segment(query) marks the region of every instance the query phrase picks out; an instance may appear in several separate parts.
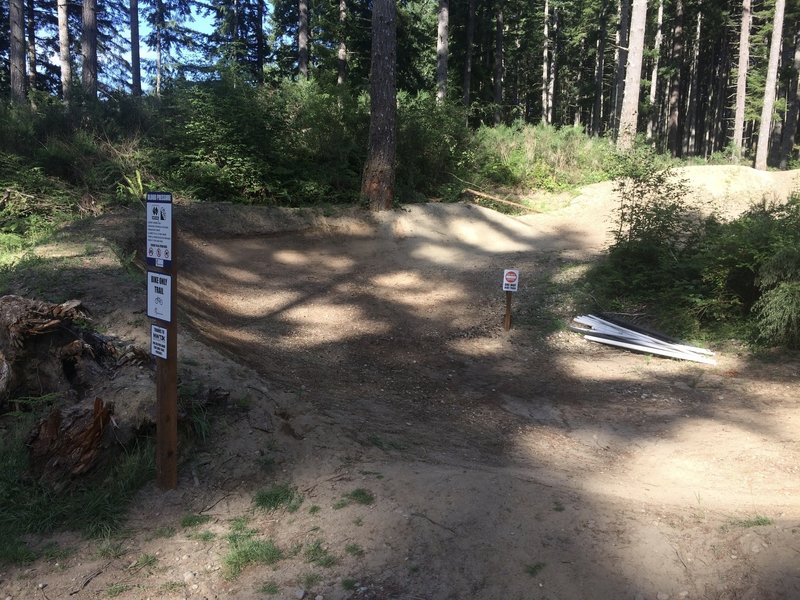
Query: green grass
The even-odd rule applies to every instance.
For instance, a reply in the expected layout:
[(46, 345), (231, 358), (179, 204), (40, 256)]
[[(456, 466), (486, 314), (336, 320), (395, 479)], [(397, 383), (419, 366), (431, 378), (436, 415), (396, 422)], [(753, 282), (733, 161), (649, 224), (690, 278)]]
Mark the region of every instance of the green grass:
[(757, 515), (753, 517), (745, 519), (737, 520), (733, 520), (731, 523), (732, 525), (743, 528), (749, 528), (763, 526), (767, 526), (773, 524), (773, 520), (768, 517), (761, 515)]
[(259, 593), (269, 595), (274, 595), (279, 593), (280, 589), (276, 582), (272, 581), (268, 581), (259, 586), (258, 591)]
[(557, 512), (562, 512), (565, 510), (565, 506), (559, 501), (557, 500), (553, 502), (553, 510)]
[(360, 557), (364, 556), (365, 552), (361, 546), (355, 543), (349, 543), (345, 548), (345, 552), (350, 555), (356, 557)]
[(158, 559), (155, 555), (144, 553), (137, 559), (135, 565), (131, 568), (138, 570), (153, 567), (158, 563)]
[(370, 505), (374, 503), (375, 497), (370, 491), (364, 488), (357, 488), (346, 494), (336, 502), (333, 505), (333, 509), (338, 510), (344, 508), (353, 503), (364, 505)]
[(307, 546), (304, 552), (304, 556), (307, 562), (325, 568), (334, 566), (339, 561), (328, 550), (324, 548), (321, 540), (316, 540)]
[(303, 501), (303, 497), (296, 489), (286, 485), (278, 485), (259, 491), (254, 498), (254, 502), (257, 507), (268, 511), (272, 511), (284, 508), (290, 512), (296, 512), (299, 508)]
[(317, 505), (312, 505), (308, 510), (309, 514), (313, 515), (317, 514), (321, 511), (321, 507)]
[(133, 586), (128, 584), (113, 584), (106, 589), (106, 596), (111, 597), (115, 597), (133, 588)]
[(354, 591), (357, 586), (357, 580), (349, 578), (344, 578), (341, 583), (343, 589), (347, 591)]
[(162, 584), (159, 589), (164, 592), (169, 593), (174, 593), (178, 592), (182, 590), (186, 587), (186, 583), (179, 581), (169, 581)]
[(183, 517), (182, 518), (180, 523), (182, 528), (189, 528), (196, 527), (202, 524), (204, 524), (210, 521), (211, 517), (207, 515), (192, 514), (188, 514)]
[(545, 567), (547, 563), (540, 562), (536, 562), (536, 563), (525, 566), (525, 572), (532, 577), (537, 577)]
[(153, 531), (151, 535), (151, 539), (169, 538), (173, 537), (176, 533), (176, 528), (171, 526), (162, 526)]
[(370, 505), (374, 503), (375, 499), (374, 495), (368, 490), (364, 488), (357, 488), (347, 494), (347, 498), (352, 501), (358, 504), (365, 505)]
[(216, 537), (215, 533), (211, 531), (206, 530), (201, 532), (195, 532), (191, 533), (188, 537), (193, 540), (198, 541), (205, 542), (209, 542), (213, 541)]
[(317, 573), (312, 572), (304, 574), (301, 578), (301, 582), (304, 588), (310, 589), (313, 588), (320, 583), (323, 579), (321, 575)]
[(152, 443), (144, 442), (132, 448), (118, 457), (112, 467), (78, 483), (67, 493), (57, 493), (27, 476), (27, 452), (25, 441), (37, 416), (29, 413), (4, 416), (5, 433), (0, 438), (0, 505), (4, 507), (0, 514), (0, 564), (24, 562), (36, 557), (23, 541), (25, 535), (32, 534), (44, 534), (59, 530), (78, 530), (90, 537), (106, 537), (118, 530), (124, 522), (127, 507), (142, 484), (154, 476), (154, 451)]
[(101, 558), (118, 558), (124, 555), (126, 552), (123, 541), (118, 539), (114, 539), (110, 537), (104, 537), (97, 546), (96, 555)]
[(244, 517), (232, 520), (232, 528), (227, 537), (229, 549), (223, 560), (225, 579), (232, 579), (237, 577), (246, 566), (253, 564), (273, 565), (284, 558), (284, 552), (271, 540), (256, 539), (257, 530), (247, 527), (247, 521)]

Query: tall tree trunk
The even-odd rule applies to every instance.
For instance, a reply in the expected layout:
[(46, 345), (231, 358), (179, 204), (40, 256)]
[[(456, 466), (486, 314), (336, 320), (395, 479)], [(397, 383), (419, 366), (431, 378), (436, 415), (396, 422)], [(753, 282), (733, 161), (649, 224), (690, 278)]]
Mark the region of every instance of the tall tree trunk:
[(617, 59), (614, 92), (614, 107), (612, 116), (612, 124), (615, 135), (619, 135), (619, 127), (626, 81), (626, 74), (630, 42), (630, 0), (620, 0), (619, 5), (619, 26), (617, 36), (617, 50), (616, 55)]
[(503, 40), (504, 28), (502, 0), (497, 0), (496, 11), (496, 18), (495, 41), (494, 64), (494, 121), (495, 125), (499, 125), (502, 121), (503, 87)]
[(622, 104), (617, 142), (617, 148), (624, 151), (632, 148), (637, 130), (642, 64), (644, 48), (644, 42), (647, 13), (647, 0), (633, 0), (629, 41), (629, 48), (623, 100)]
[(583, 58), (586, 53), (586, 39), (582, 37), (579, 47), (580, 56), (579, 57), (575, 85), (576, 83), (576, 95), (575, 102), (576, 104), (573, 119), (573, 127), (580, 127), (582, 122), (582, 95), (583, 77), (584, 65)]
[(670, 85), (668, 131), (668, 148), (673, 156), (680, 156), (682, 149), (682, 139), (680, 123), (681, 95), (683, 52), (683, 0), (676, 0), (676, 12), (673, 33), (672, 61), (675, 68)]
[(656, 98), (658, 87), (658, 72), (663, 34), (663, 18), (664, 0), (659, 0), (657, 16), (657, 28), (654, 43), (654, 55), (651, 76), (649, 95), (650, 117), (648, 120), (646, 139), (651, 141), (655, 132), (657, 113), (656, 106)]
[(10, 62), (10, 74), (11, 96), (12, 100), (19, 103), (25, 102), (26, 96), (25, 65), (24, 9), (23, 0), (9, 0), (10, 46), (9, 50)]
[(65, 103), (69, 104), (72, 82), (72, 74), (69, 37), (68, 16), (68, 0), (57, 0), (57, 8), (59, 39), (59, 53), (62, 97)]
[(257, 81), (261, 84), (265, 82), (264, 70), (266, 49), (265, 45), (264, 26), (264, 4), (265, 0), (256, 0), (256, 17), (257, 21), (256, 28), (256, 59)]
[(155, 87), (156, 97), (160, 98), (161, 94), (162, 70), (162, 44), (164, 21), (164, 9), (162, 0), (157, 0), (158, 22), (156, 25), (156, 57), (155, 61), (156, 65), (156, 83)]
[(747, 74), (749, 66), (749, 38), (752, 19), (751, 6), (751, 0), (742, 0), (743, 7), (740, 32), (738, 62), (735, 108), (733, 139), (733, 150), (736, 158), (741, 158), (743, 149), (742, 144), (743, 140)]
[(599, 34), (596, 47), (596, 54), (594, 80), (594, 104), (592, 114), (592, 135), (599, 136), (602, 129), (603, 107), (603, 88), (605, 64), (605, 47), (607, 31), (606, 28), (606, 18), (607, 0), (604, 0), (603, 4), (601, 8)]
[(82, 7), (82, 81), (84, 92), (90, 99), (96, 99), (97, 95), (97, 0), (83, 0)]
[(795, 35), (795, 43), (793, 63), (793, 69), (790, 88), (792, 93), (789, 98), (787, 109), (786, 121), (783, 131), (780, 154), (780, 169), (787, 169), (793, 151), (797, 131), (798, 119), (798, 114), (800, 111), (800, 31)]
[(550, 97), (549, 99), (550, 88), (549, 84), (550, 78), (549, 67), (550, 69), (550, 47), (551, 43), (549, 31), (550, 25), (550, 21), (549, 0), (545, 0), (544, 5), (543, 39), (542, 64), (542, 79), (541, 83), (542, 93), (542, 123), (549, 124), (548, 117), (551, 113), (549, 109), (550, 105)]
[(36, 35), (35, 12), (34, 0), (27, 0), (26, 7), (27, 48), (28, 68), (28, 87), (29, 91), (35, 90), (37, 85), (37, 66), (36, 43)]
[(462, 101), (465, 106), (469, 107), (471, 99), (470, 97), (472, 73), (473, 46), (474, 42), (476, 0), (469, 0), (466, 31), (466, 38), (465, 57), (463, 77), (463, 91)]
[(298, 66), (299, 72), (302, 78), (308, 79), (308, 68), (309, 56), (308, 41), (309, 37), (308, 12), (308, 0), (299, 0), (298, 7), (299, 11), (298, 32)]
[(445, 101), (447, 90), (448, 64), (448, 56), (449, 50), (448, 46), (449, 24), (449, 0), (439, 0), (438, 20), (437, 31), (437, 89), (436, 94), (437, 102), (441, 103)]
[(363, 172), (361, 195), (369, 201), (371, 209), (379, 211), (391, 209), (395, 193), (396, 143), (396, 50), (397, 46), (396, 29), (397, 22), (395, 0), (374, 0), (372, 16), (372, 48), (370, 82), (371, 105), (368, 155)]
[(785, 0), (776, 0), (772, 35), (762, 111), (755, 160), (755, 169), (766, 170), (773, 108), (774, 109), (778, 63), (780, 56), (782, 37), (783, 20), (785, 9)]
[(347, 7), (346, 0), (339, 0), (339, 42), (337, 58), (337, 85), (343, 85), (346, 79), (347, 67), (346, 25), (347, 17)]
[(701, 33), (702, 13), (698, 13), (694, 40), (692, 60), (690, 67), (689, 86), (687, 93), (686, 126), (683, 155), (692, 155), (696, 153), (697, 135), (697, 123), (698, 113), (697, 106), (699, 102), (698, 92), (699, 74), (700, 35)]
[(141, 80), (140, 43), (139, 27), (138, 0), (130, 0), (129, 8), (130, 16), (131, 61), (132, 89), (132, 95), (137, 97), (142, 95)]
[(552, 125), (554, 121), (554, 113), (556, 86), (558, 50), (558, 39), (559, 13), (556, 7), (552, 14), (552, 28), (550, 44), (551, 51), (550, 54), (550, 62), (548, 70), (549, 79), (548, 82), (548, 93), (547, 122)]

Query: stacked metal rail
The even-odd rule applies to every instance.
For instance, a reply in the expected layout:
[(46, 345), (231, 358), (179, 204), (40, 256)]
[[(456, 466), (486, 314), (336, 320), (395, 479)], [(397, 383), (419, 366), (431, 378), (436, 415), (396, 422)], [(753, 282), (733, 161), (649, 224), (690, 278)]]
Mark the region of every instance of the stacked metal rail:
[(570, 330), (583, 334), (586, 340), (636, 351), (662, 356), (714, 365), (716, 361), (712, 358), (714, 353), (706, 349), (686, 345), (676, 340), (634, 325), (607, 318), (601, 318), (594, 315), (575, 316), (574, 321), (583, 327), (571, 326)]

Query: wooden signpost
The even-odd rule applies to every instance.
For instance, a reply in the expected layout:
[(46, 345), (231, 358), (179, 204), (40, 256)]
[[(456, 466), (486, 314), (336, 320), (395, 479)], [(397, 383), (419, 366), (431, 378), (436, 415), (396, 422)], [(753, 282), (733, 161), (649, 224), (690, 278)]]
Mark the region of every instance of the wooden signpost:
[(157, 427), (156, 468), (157, 484), (163, 489), (175, 489), (177, 485), (177, 315), (176, 310), (177, 288), (177, 266), (175, 254), (176, 240), (171, 193), (147, 192), (147, 239), (146, 258), (148, 266), (147, 277), (147, 315), (156, 321), (151, 326), (151, 353), (156, 361), (156, 423)]
[(503, 274), (502, 287), (506, 294), (506, 307), (504, 319), (504, 331), (510, 331), (512, 319), (511, 314), (511, 307), (512, 293), (517, 292), (518, 290), (519, 276), (519, 269), (505, 269)]

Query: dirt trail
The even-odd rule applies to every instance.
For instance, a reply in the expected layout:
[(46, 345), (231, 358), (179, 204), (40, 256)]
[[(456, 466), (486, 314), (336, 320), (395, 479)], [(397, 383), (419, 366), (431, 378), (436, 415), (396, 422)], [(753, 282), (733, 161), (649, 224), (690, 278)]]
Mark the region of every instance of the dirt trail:
[[(386, 215), (320, 219), (309, 230), (292, 214), (282, 227), (256, 211), (251, 222), (237, 222), (235, 208), (186, 207), (182, 254), (182, 304), (190, 334), (184, 345), (185, 375), (226, 382), (234, 400), (209, 448), (185, 461), (178, 493), (144, 492), (133, 513), (129, 552), (76, 598), (97, 597), (124, 576), (132, 554), (157, 551), (161, 565), (120, 593), (120, 598), (267, 598), (264, 581), (275, 582), (278, 598), (392, 598), (647, 599), (787, 599), (800, 597), (800, 437), (798, 433), (798, 360), (783, 357), (770, 363), (725, 351), (713, 367), (647, 357), (590, 344), (557, 324), (573, 314), (563, 292), (605, 245), (614, 205), (610, 184), (597, 184), (558, 213), (512, 218), (472, 205), (416, 205)], [(307, 563), (302, 552), (271, 567), (251, 566), (233, 581), (221, 577), (231, 518), (249, 516), (249, 525), (284, 548), (303, 548), (318, 539), (337, 559), (325, 568)], [(695, 167), (686, 169), (698, 199), (715, 197), (730, 213), (768, 193), (783, 198), (793, 187), (794, 174), (762, 174), (745, 168)], [(297, 513), (264, 513), (253, 509), (252, 494), (275, 481), (298, 486), (306, 500)], [(215, 540), (201, 543), (182, 531), (168, 540), (151, 536), (154, 530), (205, 508)], [(509, 334), (502, 331), (501, 269), (513, 266), (521, 269), (521, 289), (514, 299), (515, 326)], [(38, 564), (31, 581), (51, 577), (50, 589), (62, 590), (91, 566), (74, 560), (59, 579), (53, 568)], [(344, 494), (365, 487), (376, 496), (373, 505), (341, 504)], [(229, 227), (215, 231), (208, 226), (209, 209), (232, 216)], [(24, 598), (25, 582), (12, 577), (7, 584), (13, 598)]]

